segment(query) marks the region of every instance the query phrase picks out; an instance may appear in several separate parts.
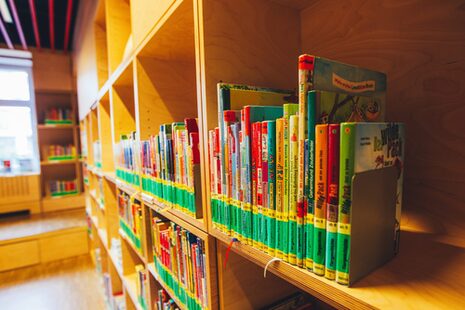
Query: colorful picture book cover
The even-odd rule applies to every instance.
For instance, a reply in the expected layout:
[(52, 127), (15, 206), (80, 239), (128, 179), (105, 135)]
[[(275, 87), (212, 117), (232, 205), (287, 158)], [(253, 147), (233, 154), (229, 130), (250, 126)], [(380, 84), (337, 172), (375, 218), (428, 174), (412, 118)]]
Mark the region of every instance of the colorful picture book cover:
[(380, 122), (384, 121), (385, 113), (385, 109), (384, 100), (375, 96), (350, 94), (326, 91), (319, 91), (313, 90), (308, 93), (308, 100), (315, 110), (316, 123), (327, 123), (331, 124), (345, 122)]
[(389, 166), (395, 166), (398, 171), (396, 211), (396, 224), (393, 228), (393, 248), (398, 250), (400, 229), (400, 220), (402, 200), (403, 167), (404, 155), (405, 129), (403, 123), (342, 123), (340, 131), (341, 138), (340, 149), (339, 205), (338, 226), (336, 282), (343, 284), (348, 285), (349, 281), (350, 251), (350, 245), (351, 201), (352, 179), (355, 173), (377, 169)]

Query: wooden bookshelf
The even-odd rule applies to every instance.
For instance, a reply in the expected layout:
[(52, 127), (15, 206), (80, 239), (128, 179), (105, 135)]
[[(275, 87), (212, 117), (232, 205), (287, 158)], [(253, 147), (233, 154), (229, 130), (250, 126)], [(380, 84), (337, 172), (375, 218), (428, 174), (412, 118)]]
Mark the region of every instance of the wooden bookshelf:
[[(91, 51), (82, 50), (76, 55), (78, 62), (87, 57), (96, 58), (94, 85), (80, 83), (78, 94), (93, 90), (91, 99), (81, 103), (81, 127), (86, 128), (89, 152), (85, 160), (90, 172), (90, 183), (86, 192), (88, 208), (97, 219), (99, 227), (105, 226), (108, 247), (112, 238), (120, 239), (123, 250), (122, 288), (127, 294), (128, 308), (138, 308), (129, 277), (133, 274), (135, 264), (143, 264), (149, 271), (149, 303), (154, 304), (156, 290), (164, 285), (158, 281), (151, 256), (150, 213), (154, 212), (184, 227), (208, 242), (209, 277), (219, 281), (210, 281), (210, 309), (260, 308), (297, 290), (305, 291), (318, 299), (317, 308), (326, 305), (338, 308), (391, 308), (395, 307), (458, 308), (465, 306), (461, 293), (465, 287), (458, 279), (465, 277), (465, 270), (460, 263), (465, 257), (465, 238), (462, 188), (465, 181), (462, 171), (464, 123), (460, 121), (463, 84), (456, 82), (464, 79), (462, 64), (465, 59), (465, 45), (459, 43), (464, 35), (462, 1), (447, 5), (410, 2), (391, 7), (355, 0), (348, 6), (335, 1), (279, 0), (236, 1), (190, 0), (163, 0), (155, 7), (146, 0), (106, 1), (97, 4), (95, 19), (87, 18), (96, 39)], [(407, 123), (407, 132), (401, 246), (399, 255), (349, 288), (342, 286), (284, 262), (273, 262), (268, 269), (271, 278), (268, 291), (260, 289), (264, 284), (246, 274), (237, 275), (241, 267), (256, 276), (272, 257), (250, 246), (236, 243), (232, 247), (235, 257), (228, 262), (229, 269), (215, 268), (222, 264), (231, 237), (213, 228), (211, 219), (209, 169), (206, 158), (208, 131), (218, 125), (217, 93), (216, 85), (219, 81), (294, 90), (297, 86), (297, 56), (305, 52), (386, 72), (388, 77), (387, 119)], [(194, 219), (145, 195), (140, 187), (128, 184), (116, 178), (115, 146), (123, 135), (135, 132), (139, 142), (158, 132), (159, 124), (181, 121), (187, 117), (197, 117), (200, 133), (202, 200), (203, 219)], [(142, 201), (145, 238), (143, 256), (119, 234), (116, 194), (119, 189)], [(99, 178), (103, 179), (105, 211), (99, 210), (88, 193), (98, 187)], [(97, 139), (102, 143), (102, 168), (96, 168), (91, 145)], [(78, 80), (90, 73), (78, 67)], [(422, 12), (422, 18), (412, 18), (410, 12)], [(51, 127), (38, 125), (42, 131), (52, 132)], [(432, 129), (436, 123), (440, 130)]]
[[(38, 136), (40, 149), (46, 149), (48, 145), (74, 145), (78, 156), (80, 147), (80, 142), (79, 125), (76, 125), (77, 121), (77, 107), (76, 92), (72, 89), (42, 89), (38, 88), (35, 93), (37, 118), (38, 122)], [(84, 207), (84, 201), (82, 193), (83, 182), (82, 177), (82, 167), (77, 158), (70, 160), (48, 160), (46, 151), (41, 151), (41, 189), (42, 193), (41, 208), (42, 212), (46, 212)], [(77, 190), (78, 194), (74, 195), (59, 197), (50, 197), (47, 189), (49, 181), (56, 180), (75, 180), (77, 181)], [(71, 111), (73, 124), (45, 124), (45, 112), (52, 108), (70, 109)]]

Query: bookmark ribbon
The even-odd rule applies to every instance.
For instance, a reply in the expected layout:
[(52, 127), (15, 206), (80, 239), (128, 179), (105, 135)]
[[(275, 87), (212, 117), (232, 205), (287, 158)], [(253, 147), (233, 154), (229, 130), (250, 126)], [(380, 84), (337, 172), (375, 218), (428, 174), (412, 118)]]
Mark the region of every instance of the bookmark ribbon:
[(235, 242), (239, 242), (240, 241), (236, 238), (232, 238), (230, 243), (227, 249), (226, 248), (225, 258), (223, 266), (224, 270), (226, 268), (227, 262), (229, 258), (229, 254), (231, 250), (233, 245)]
[(264, 271), (264, 278), (266, 278), (267, 270), (270, 265), (274, 262), (279, 262), (277, 261), (281, 262), (282, 260), (282, 259), (275, 257), (270, 260), (269, 260), (265, 266)]

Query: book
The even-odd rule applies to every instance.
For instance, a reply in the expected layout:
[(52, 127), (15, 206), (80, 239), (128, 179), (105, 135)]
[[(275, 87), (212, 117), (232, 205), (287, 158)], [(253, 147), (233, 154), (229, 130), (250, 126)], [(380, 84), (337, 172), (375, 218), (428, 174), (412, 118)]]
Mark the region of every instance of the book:
[(299, 104), (288, 103), (283, 105), (283, 120), (284, 139), (283, 143), (284, 157), (284, 163), (283, 202), (282, 226), (281, 233), (280, 237), (282, 242), (283, 261), (289, 261), (289, 240), (290, 242), (289, 233), (289, 196), (290, 174), (290, 156), (289, 151), (290, 141), (289, 122), (290, 116), (298, 114)]
[(264, 188), (266, 188), (263, 217), (264, 217), (264, 235), (266, 242), (266, 250), (269, 255), (275, 256), (276, 250), (276, 175), (276, 121), (274, 120), (262, 122), (262, 133), (263, 141), (265, 141), (263, 150), (266, 152), (263, 156), (266, 160), (267, 165), (266, 175), (266, 182), (264, 182)]
[(288, 259), (290, 263), (295, 265), (297, 262), (297, 238), (298, 240), (297, 231), (297, 196), (298, 186), (297, 182), (298, 176), (298, 133), (299, 115), (291, 115), (289, 122), (289, 195), (289, 223), (288, 221), (289, 228), (289, 232), (287, 237), (289, 241), (288, 255), (289, 255)]
[(385, 113), (385, 102), (374, 95), (369, 93), (364, 95), (356, 94), (350, 94), (331, 91), (311, 90), (308, 95), (308, 102), (315, 108), (315, 117), (317, 123), (327, 123), (331, 124), (345, 122), (380, 122), (384, 121)]
[(303, 267), (303, 257), (304, 227), (305, 218), (303, 210), (306, 198), (304, 195), (305, 182), (305, 141), (307, 138), (307, 109), (307, 93), (311, 85), (311, 67), (309, 59), (310, 56), (305, 54), (298, 57), (298, 87), (299, 109), (298, 141), (298, 164), (297, 187), (297, 217), (296, 236), (297, 266)]
[(313, 263), (313, 272), (318, 275), (324, 275), (325, 271), (326, 239), (326, 206), (327, 174), (328, 129), (328, 124), (321, 124), (316, 126), (315, 131), (315, 188), (314, 219)]
[(252, 208), (253, 236), (253, 246), (257, 248), (262, 248), (261, 237), (260, 231), (261, 232), (263, 196), (263, 192), (262, 163), (262, 155), (261, 148), (262, 140), (261, 126), (262, 126), (261, 122), (257, 122), (252, 124), (252, 136), (253, 140), (252, 147), (252, 185), (254, 196)]
[(325, 277), (331, 280), (335, 279), (337, 247), (337, 233), (338, 211), (339, 166), (340, 129), (340, 124), (330, 124), (328, 127), (328, 154), (327, 159), (327, 197), (326, 202), (327, 206), (326, 221), (326, 249), (325, 272)]
[(284, 124), (286, 120), (284, 118), (280, 118), (276, 120), (276, 187), (276, 206), (275, 217), (276, 221), (275, 226), (275, 237), (276, 257), (282, 259), (284, 258), (283, 253), (284, 247), (282, 235), (283, 233), (283, 215), (284, 207), (283, 209), (284, 197), (284, 151)]
[(392, 246), (398, 250), (400, 229), (400, 219), (402, 203), (403, 164), (405, 133), (404, 125), (401, 123), (342, 123), (340, 130), (340, 158), (339, 199), (336, 273), (336, 281), (341, 284), (348, 285), (349, 281), (351, 216), (351, 211), (352, 207), (351, 202), (352, 180), (353, 176), (357, 173), (390, 166), (394, 166), (398, 169), (396, 214), (396, 223), (393, 229), (393, 241)]
[[(217, 83), (218, 107), (218, 119), (220, 142), (220, 150), (221, 166), (225, 168), (225, 154), (226, 128), (223, 117), (223, 112), (227, 110), (240, 110), (249, 105), (260, 106), (277, 106), (282, 108), (283, 103), (291, 101), (294, 97), (294, 92), (289, 90), (284, 90), (235, 84), (221, 83)], [(242, 120), (243, 115), (241, 115), (241, 127), (244, 132), (244, 140), (246, 144), (250, 143), (249, 136), (251, 129), (250, 124), (254, 122), (268, 120), (268, 118), (254, 118), (254, 113), (251, 114), (247, 112), (247, 119)], [(252, 197), (251, 193), (246, 193), (244, 204), (240, 207), (247, 209), (243, 213), (250, 213), (248, 210)], [(226, 185), (226, 172), (224, 168), (220, 176), (224, 188)], [(245, 226), (251, 223), (246, 215)], [(244, 130), (245, 121), (249, 127)], [(251, 180), (250, 172), (246, 179)], [(244, 167), (245, 173), (249, 171)], [(272, 118), (275, 119), (283, 115)], [(250, 156), (248, 162), (250, 166)], [(249, 231), (252, 229), (246, 227)]]
[(241, 161), (241, 187), (243, 199), (241, 204), (243, 227), (243, 233), (247, 236), (245, 239), (247, 243), (252, 245), (255, 239), (257, 231), (253, 229), (257, 223), (253, 221), (253, 213), (258, 214), (257, 197), (256, 161), (253, 152), (258, 142), (253, 139), (252, 130), (252, 123), (270, 120), (274, 120), (283, 116), (283, 107), (277, 106), (244, 106), (241, 111), (241, 120), (242, 142), (240, 147)]

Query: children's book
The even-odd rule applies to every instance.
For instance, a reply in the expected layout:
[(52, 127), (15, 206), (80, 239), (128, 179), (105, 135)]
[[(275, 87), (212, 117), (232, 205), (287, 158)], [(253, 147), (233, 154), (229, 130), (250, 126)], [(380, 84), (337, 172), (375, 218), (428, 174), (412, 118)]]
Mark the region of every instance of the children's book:
[(289, 262), (295, 265), (297, 262), (297, 213), (298, 171), (298, 127), (299, 115), (291, 115), (289, 122), (289, 224), (289, 232), (288, 236), (289, 244)]
[(338, 283), (348, 285), (349, 279), (351, 216), (352, 203), (351, 205), (352, 181), (355, 174), (361, 172), (391, 166), (395, 166), (398, 171), (397, 191), (396, 214), (396, 223), (393, 229), (393, 241), (392, 245), (394, 249), (398, 249), (399, 242), (402, 195), (404, 143), (405, 139), (404, 126), (402, 123), (342, 123), (340, 130), (340, 167), (339, 190), (338, 229), (337, 243), (336, 280)]
[(275, 219), (276, 217), (275, 224), (276, 227), (275, 232), (275, 237), (276, 257), (283, 259), (283, 238), (281, 237), (283, 229), (283, 214), (284, 192), (284, 124), (286, 120), (284, 118), (280, 118), (276, 120), (276, 186), (276, 199), (275, 206), (276, 204)]
[(339, 158), (340, 136), (340, 124), (330, 124), (328, 127), (328, 152), (327, 175), (327, 197), (326, 201), (327, 205), (326, 216), (326, 249), (325, 272), (325, 277), (331, 280), (335, 279), (337, 244), (337, 229), (338, 207), (339, 170)]
[(325, 271), (326, 237), (326, 206), (327, 174), (328, 129), (328, 124), (321, 124), (316, 126), (315, 131), (315, 188), (314, 219), (314, 230), (313, 253), (313, 272), (318, 275), (324, 275)]

